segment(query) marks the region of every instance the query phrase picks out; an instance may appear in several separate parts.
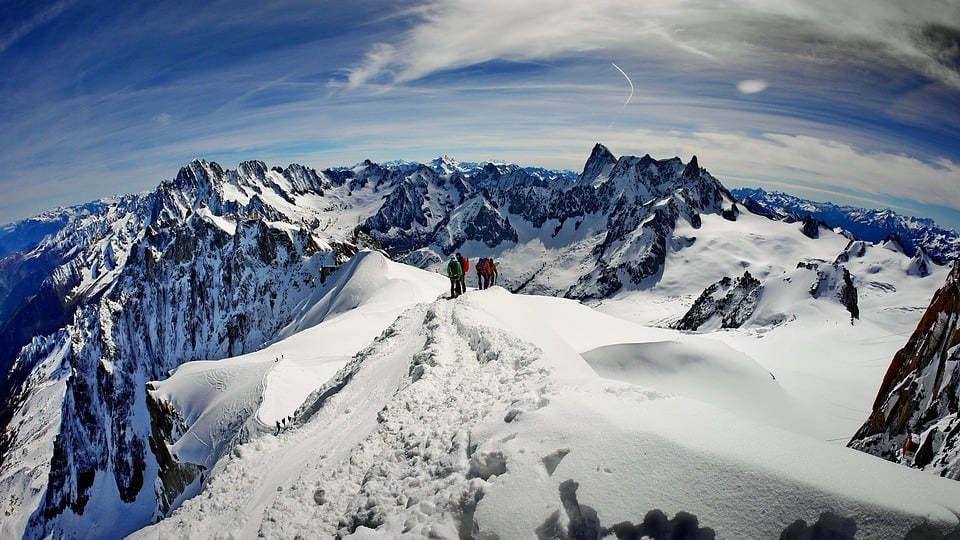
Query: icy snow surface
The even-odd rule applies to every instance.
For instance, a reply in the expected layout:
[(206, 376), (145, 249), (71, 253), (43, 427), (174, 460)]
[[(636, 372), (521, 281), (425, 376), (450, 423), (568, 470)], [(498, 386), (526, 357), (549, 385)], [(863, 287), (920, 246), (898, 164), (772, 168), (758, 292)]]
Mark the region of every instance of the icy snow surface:
[[(553, 525), (567, 526), (571, 505), (561, 503), (561, 484), (575, 480), (579, 505), (594, 509), (601, 526), (642, 521), (648, 511), (689, 512), (721, 538), (775, 538), (798, 518), (813, 523), (826, 510), (854, 519), (862, 538), (897, 538), (925, 520), (946, 531), (958, 524), (960, 485), (824, 441), (817, 429), (787, 420), (807, 413), (816, 422), (831, 411), (809, 411), (811, 368), (796, 366), (790, 386), (767, 373), (772, 364), (785, 373), (800, 355), (787, 349), (779, 361), (769, 361), (770, 346), (782, 346), (780, 328), (804, 327), (803, 316), (760, 337), (745, 331), (703, 336), (645, 327), (563, 299), (513, 295), (498, 287), (445, 299), (446, 280), (432, 273), (398, 267), (372, 252), (346, 273), (336, 289), (303, 310), (300, 331), (260, 352), (232, 360), (184, 365), (156, 390), (186, 413), (196, 435), (169, 442), (182, 454), (218, 456), (200, 493), (158, 524), (135, 533), (133, 538), (325, 538), (338, 534), (358, 538), (434, 537), (533, 538)], [(232, 434), (215, 430), (233, 410), (257, 411), (263, 428), (241, 444), (223, 443)], [(294, 415), (291, 425), (275, 437), (271, 419)], [(881, 298), (870, 298), (868, 310), (884, 310)], [(232, 448), (212, 455), (203, 444)], [(814, 358), (807, 361), (819, 367), (832, 359)], [(861, 328), (845, 326), (830, 337)], [(869, 326), (867, 337), (883, 331)]]

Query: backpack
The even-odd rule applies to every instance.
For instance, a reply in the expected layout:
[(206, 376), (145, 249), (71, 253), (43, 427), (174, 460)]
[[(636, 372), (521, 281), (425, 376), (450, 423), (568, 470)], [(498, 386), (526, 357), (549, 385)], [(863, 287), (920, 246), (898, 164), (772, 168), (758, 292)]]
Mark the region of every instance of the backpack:
[(489, 264), (491, 259), (486, 258), (482, 258), (478, 263), (478, 272), (482, 275), (488, 275), (490, 272)]
[(461, 266), (462, 273), (465, 274), (468, 272), (469, 268), (469, 259), (468, 259), (458, 256), (458, 259)]
[(453, 278), (459, 277), (462, 271), (460, 263), (455, 258), (451, 258), (448, 263), (447, 270), (448, 277)]

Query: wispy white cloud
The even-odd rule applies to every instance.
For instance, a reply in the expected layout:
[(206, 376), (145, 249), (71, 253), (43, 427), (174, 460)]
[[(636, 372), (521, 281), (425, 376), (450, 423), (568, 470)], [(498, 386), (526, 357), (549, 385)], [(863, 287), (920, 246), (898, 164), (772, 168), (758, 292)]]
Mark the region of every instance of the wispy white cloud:
[[(694, 154), (723, 181), (846, 191), (878, 200), (890, 197), (960, 206), (949, 187), (957, 185), (960, 154), (949, 141), (958, 139), (957, 86), (919, 81), (921, 73), (948, 82), (957, 59), (949, 43), (958, 18), (956, 1), (917, 0), (908, 6), (897, 0), (668, 0), (598, 0), (591, 2), (548, 0), (434, 0), (403, 2), (376, 0), (314, 16), (317, 4), (308, 0), (262, 3), (241, 1), (227, 10), (215, 3), (189, 10), (136, 2), (123, 7), (76, 10), (89, 19), (74, 21), (84, 31), (60, 36), (36, 56), (17, 46), (0, 57), (7, 79), (0, 83), (0, 171), (0, 222), (45, 209), (56, 196), (56, 205), (80, 202), (119, 191), (148, 190), (194, 156), (216, 160), (229, 167), (249, 158), (282, 165), (293, 161), (320, 168), (354, 163), (365, 158), (428, 160), (444, 152), (466, 160), (500, 159), (525, 164), (580, 169), (593, 142), (601, 141), (620, 153), (649, 153), (657, 157)], [(60, 16), (70, 3), (62, 2), (3, 38), (13, 43)], [(627, 84), (609, 62), (616, 61), (637, 91), (629, 100)]]
[(44, 9), (27, 20), (17, 25), (0, 37), (0, 53), (2, 53), (10, 47), (40, 27), (51, 22), (55, 19), (66, 9), (77, 3), (78, 0), (61, 0)]
[(545, 0), (487, 0), (430, 0), (419, 13), (419, 23), (393, 40), (374, 44), (365, 60), (351, 70), (350, 83), (356, 85), (385, 79), (402, 83), (438, 72), (498, 59), (518, 61), (555, 58), (597, 50), (636, 51), (687, 62), (698, 60), (718, 63), (750, 65), (783, 61), (832, 62), (852, 56), (861, 60), (891, 62), (960, 88), (960, 74), (949, 47), (960, 33), (960, 3), (948, 0), (916, 0), (908, 4), (898, 0), (736, 0), (719, 3), (709, 0), (596, 0), (592, 2)]
[(737, 83), (737, 87), (740, 92), (744, 94), (753, 94), (761, 92), (767, 89), (768, 83), (763, 80), (751, 79), (749, 80), (744, 80)]

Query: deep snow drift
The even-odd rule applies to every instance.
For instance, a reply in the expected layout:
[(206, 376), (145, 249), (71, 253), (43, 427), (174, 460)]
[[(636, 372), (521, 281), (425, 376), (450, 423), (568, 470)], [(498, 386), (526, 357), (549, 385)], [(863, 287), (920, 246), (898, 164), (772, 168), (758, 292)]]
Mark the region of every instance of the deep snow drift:
[[(353, 279), (364, 280), (361, 288), (345, 282), (303, 313), (318, 324), (245, 358), (216, 362), (217, 377), (210, 377), (212, 364), (185, 365), (154, 391), (185, 414), (195, 435), (168, 442), (179, 454), (211, 463), (201, 494), (184, 502), (168, 519), (134, 534), (134, 538), (212, 537), (398, 537), (553, 538), (574, 529), (594, 532), (641, 523), (649, 511), (659, 509), (669, 518), (686, 511), (720, 538), (775, 538), (799, 519), (811, 524), (828, 511), (854, 522), (860, 538), (896, 538), (925, 523), (946, 532), (959, 526), (960, 484), (906, 468), (812, 437), (807, 427), (783, 420), (802, 414), (809, 405), (770, 376), (765, 358), (752, 357), (709, 336), (690, 335), (628, 323), (569, 300), (513, 295), (500, 288), (470, 292), (454, 301), (442, 297), (447, 282), (437, 275), (399, 266), (369, 252), (354, 269)], [(241, 408), (260, 425), (241, 445), (211, 427)], [(410, 306), (395, 320), (380, 310), (379, 293), (389, 295), (394, 306)], [(336, 365), (343, 368), (308, 396), (293, 380), (323, 380)], [(271, 421), (286, 414), (294, 419), (277, 436)], [(388, 285), (401, 272), (406, 288)], [(215, 465), (208, 449), (220, 445)]]

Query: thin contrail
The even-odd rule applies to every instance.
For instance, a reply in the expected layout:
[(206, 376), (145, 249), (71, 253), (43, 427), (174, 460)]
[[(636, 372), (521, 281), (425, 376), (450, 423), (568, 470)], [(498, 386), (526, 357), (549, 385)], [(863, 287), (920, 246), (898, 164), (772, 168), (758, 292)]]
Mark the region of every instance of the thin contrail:
[(615, 63), (611, 62), (612, 66), (618, 70), (626, 79), (630, 87), (630, 93), (624, 104), (622, 106), (620, 110), (611, 122), (611, 123), (608, 127), (608, 129), (612, 127), (616, 121), (627, 105), (628, 105), (634, 94), (634, 86), (629, 76)]

